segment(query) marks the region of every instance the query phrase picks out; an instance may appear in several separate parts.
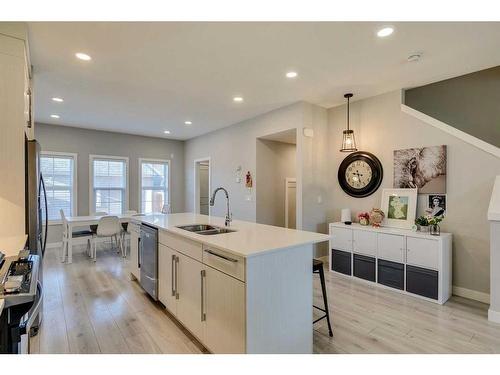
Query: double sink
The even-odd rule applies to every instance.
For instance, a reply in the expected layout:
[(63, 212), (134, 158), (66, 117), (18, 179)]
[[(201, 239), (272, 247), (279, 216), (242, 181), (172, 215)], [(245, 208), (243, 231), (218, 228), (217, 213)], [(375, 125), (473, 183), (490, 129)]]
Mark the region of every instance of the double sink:
[(213, 235), (227, 233), (235, 232), (235, 230), (232, 230), (227, 228), (209, 225), (207, 224), (191, 224), (193, 225), (188, 225), (178, 226), (177, 228), (181, 229), (198, 234), (203, 235)]

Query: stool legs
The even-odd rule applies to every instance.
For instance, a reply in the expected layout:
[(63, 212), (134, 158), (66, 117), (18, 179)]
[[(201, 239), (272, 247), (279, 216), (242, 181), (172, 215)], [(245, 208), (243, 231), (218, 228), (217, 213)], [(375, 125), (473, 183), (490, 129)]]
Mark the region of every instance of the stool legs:
[(328, 305), (326, 287), (324, 273), (323, 267), (319, 268), (319, 273), (322, 291), (323, 296), (324, 308), (329, 331), (329, 336), (333, 338), (333, 334), (330, 321)]

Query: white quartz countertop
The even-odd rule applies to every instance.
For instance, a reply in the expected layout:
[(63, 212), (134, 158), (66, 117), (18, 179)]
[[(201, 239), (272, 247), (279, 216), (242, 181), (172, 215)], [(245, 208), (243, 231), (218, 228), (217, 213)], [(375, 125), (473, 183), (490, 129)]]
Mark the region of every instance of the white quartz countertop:
[(245, 257), (249, 257), (276, 250), (297, 246), (322, 242), (330, 239), (329, 235), (260, 224), (237, 220), (233, 220), (230, 227), (235, 232), (212, 235), (201, 235), (178, 228), (177, 226), (195, 224), (209, 224), (222, 227), (224, 226), (224, 219), (220, 217), (209, 216), (190, 213), (178, 213), (174, 214), (155, 214), (137, 217), (133, 217), (132, 221), (140, 223), (148, 224), (162, 230), (180, 235), (186, 238), (227, 251), (231, 253)]
[(5, 237), (0, 237), (0, 251), (4, 253), (6, 257), (13, 256), (17, 255), (21, 250), (23, 250), (27, 240), (27, 235), (23, 234), (21, 235)]
[(488, 220), (491, 221), (500, 221), (500, 176), (497, 176), (495, 180), (495, 181), (490, 200), (488, 211)]

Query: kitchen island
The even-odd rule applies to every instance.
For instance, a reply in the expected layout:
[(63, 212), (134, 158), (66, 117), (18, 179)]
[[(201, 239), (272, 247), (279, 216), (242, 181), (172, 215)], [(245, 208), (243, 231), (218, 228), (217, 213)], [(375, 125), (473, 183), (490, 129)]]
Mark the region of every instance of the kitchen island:
[(179, 228), (188, 225), (209, 225), (224, 228), (224, 218), (187, 213), (174, 214), (158, 214), (134, 217), (131, 223), (131, 275), (140, 280), (140, 241), (138, 235), (138, 225), (145, 224), (158, 229), (158, 300), (212, 353), (312, 353), (313, 336), (312, 317), (313, 286), (312, 271), (313, 244), (330, 240), (327, 235), (235, 220), (229, 228), (231, 232), (205, 235)]

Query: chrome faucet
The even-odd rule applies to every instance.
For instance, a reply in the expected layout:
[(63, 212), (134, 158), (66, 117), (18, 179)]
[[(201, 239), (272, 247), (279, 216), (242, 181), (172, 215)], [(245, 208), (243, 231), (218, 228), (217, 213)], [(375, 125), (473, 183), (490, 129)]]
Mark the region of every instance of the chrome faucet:
[(229, 195), (226, 189), (222, 187), (217, 187), (219, 188), (215, 189), (210, 200), (210, 206), (214, 206), (215, 202), (215, 197), (218, 191), (222, 190), (225, 194), (227, 201), (227, 212), (225, 218), (225, 226), (230, 226), (231, 220), (232, 222), (232, 217), (230, 212), (229, 199)]

